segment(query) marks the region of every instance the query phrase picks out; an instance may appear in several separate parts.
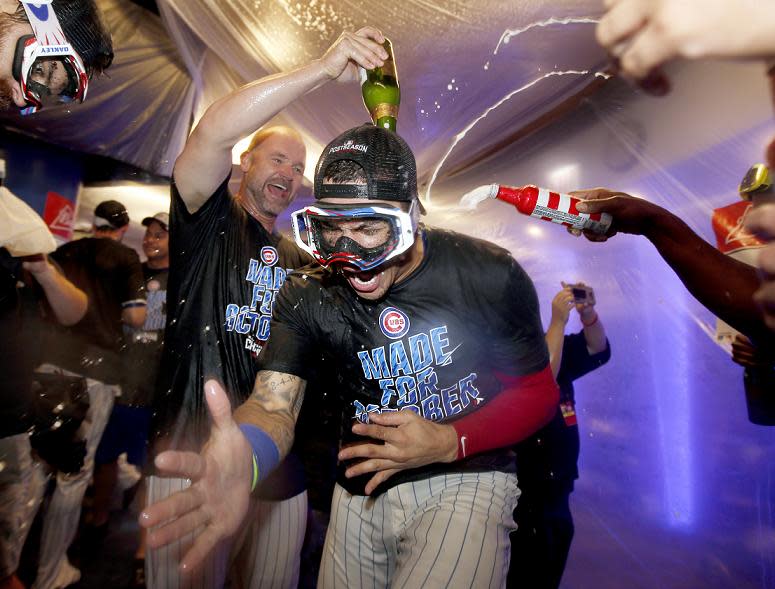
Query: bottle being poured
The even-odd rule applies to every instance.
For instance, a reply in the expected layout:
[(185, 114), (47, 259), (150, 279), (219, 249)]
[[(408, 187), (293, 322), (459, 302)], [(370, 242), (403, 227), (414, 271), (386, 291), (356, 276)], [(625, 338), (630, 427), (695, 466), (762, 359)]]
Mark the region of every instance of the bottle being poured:
[(612, 218), (608, 213), (583, 213), (577, 210), (576, 205), (580, 202), (579, 198), (530, 185), (515, 187), (496, 184), (491, 184), (478, 187), (462, 197), (461, 205), (466, 208), (475, 208), (478, 203), (489, 198), (494, 198), (515, 206), (519, 212), (526, 215), (566, 226), (581, 231), (585, 230), (602, 235), (606, 233), (611, 226)]
[(362, 93), (364, 104), (369, 112), (375, 125), (395, 132), (400, 102), (400, 89), (391, 40), (386, 39), (383, 46), (388, 54), (388, 58), (384, 62), (383, 66), (368, 71), (359, 67)]

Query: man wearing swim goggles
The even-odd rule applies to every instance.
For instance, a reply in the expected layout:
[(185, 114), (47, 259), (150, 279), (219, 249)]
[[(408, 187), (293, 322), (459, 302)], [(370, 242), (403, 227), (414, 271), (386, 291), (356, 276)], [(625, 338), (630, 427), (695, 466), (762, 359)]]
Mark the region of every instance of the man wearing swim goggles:
[(44, 107), (83, 101), (86, 97), (89, 80), (94, 73), (100, 73), (111, 64), (113, 54), (110, 36), (101, 21), (94, 0), (39, 0), (33, 2), (10, 0), (0, 0), (0, 63), (5, 74), (0, 77), (0, 108), (20, 107), (22, 114), (31, 114)]
[(293, 225), (298, 245), (313, 256), (321, 265), (342, 264), (354, 266), (362, 271), (367, 271), (402, 254), (413, 245), (419, 214), (419, 201), (410, 204), (408, 212), (392, 205), (376, 206), (364, 206), (360, 203), (353, 204), (329, 203), (308, 207), (293, 213)]
[[(292, 222), (297, 245), (312, 255), (322, 266), (338, 268), (358, 295), (366, 299), (375, 300), (384, 295), (392, 284), (409, 275), (422, 259), (422, 243), (415, 240), (422, 207), (415, 190), (408, 189), (409, 184), (398, 175), (390, 180), (370, 183), (358, 162), (369, 159), (371, 155), (363, 152), (364, 145), (349, 141), (340, 146), (334, 146), (325, 157), (326, 175), (317, 175), (315, 189), (317, 203), (292, 213)], [(403, 162), (407, 174), (414, 174), (414, 163)]]

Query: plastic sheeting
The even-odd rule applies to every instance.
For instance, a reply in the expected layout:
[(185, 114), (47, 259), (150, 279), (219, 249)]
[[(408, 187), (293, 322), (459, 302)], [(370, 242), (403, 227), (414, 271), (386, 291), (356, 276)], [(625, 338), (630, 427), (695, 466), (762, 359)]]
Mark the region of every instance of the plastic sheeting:
[[(600, 7), (593, 1), (540, 2), (450, 1), (411, 0), (400, 2), (285, 2), (159, 0), (160, 10), (203, 95), (197, 114), (215, 99), (238, 85), (277, 71), (286, 71), (321, 56), (343, 30), (355, 30), (368, 24), (380, 27), (393, 43), (403, 93), (398, 128), (415, 151), (419, 168), (427, 179), (442, 159), (451, 139), (489, 112), (472, 133), (473, 144), (447, 161), (440, 174), (465, 167), (469, 161), (502, 148), (523, 126), (595, 81), (595, 75), (606, 59), (601, 49), (594, 42), (593, 20)], [(328, 84), (288, 107), (279, 118), (299, 129), (310, 144), (310, 160), (314, 162), (321, 147), (339, 132), (368, 120), (357, 85)], [(533, 85), (516, 100), (508, 100), (509, 95), (525, 85)]]
[(169, 176), (175, 159), (182, 149), (189, 132), (195, 95), (191, 78), (182, 62), (176, 49), (158, 17), (127, 0), (99, 0), (99, 5), (113, 36), (115, 58), (106, 75), (93, 80), (90, 84), (87, 99), (82, 105), (47, 108), (33, 116), (21, 117), (16, 112), (0, 113), (0, 125), (74, 150), (111, 157), (158, 174)]
[[(741, 369), (713, 339), (714, 317), (694, 299), (644, 236), (618, 235), (602, 245), (571, 236), (561, 227), (523, 216), (499, 200), (482, 203), (474, 212), (457, 210), (459, 196), (479, 185), (494, 182), (513, 185), (531, 183), (561, 191), (601, 185), (647, 198), (680, 216), (707, 241), (716, 243), (711, 228), (712, 210), (739, 201), (736, 187), (749, 166), (759, 160), (775, 131), (763, 64), (684, 64), (673, 71), (674, 91), (666, 98), (646, 97), (616, 79), (564, 117), (463, 174), (436, 183), (431, 191), (430, 222), (495, 241), (511, 250), (533, 278), (541, 300), (544, 325), (549, 324), (551, 299), (564, 282), (584, 281), (595, 288), (597, 308), (613, 348), (610, 363), (577, 382), (576, 391), (581, 439), (580, 477), (570, 501), (577, 529), (562, 587), (569, 589), (633, 587), (638, 589), (695, 587), (767, 589), (775, 586), (775, 427), (756, 426), (748, 422)], [(566, 331), (582, 328), (574, 312)], [(464, 139), (455, 149), (465, 150), (469, 144)]]

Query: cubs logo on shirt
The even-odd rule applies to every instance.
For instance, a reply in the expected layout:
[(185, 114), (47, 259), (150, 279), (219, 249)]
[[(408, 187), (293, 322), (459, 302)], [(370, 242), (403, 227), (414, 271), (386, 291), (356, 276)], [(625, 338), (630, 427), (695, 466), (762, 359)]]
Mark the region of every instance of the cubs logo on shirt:
[(274, 265), (278, 258), (278, 252), (274, 247), (266, 246), (261, 249), (260, 258), (263, 263), (268, 266)]
[(410, 327), (410, 321), (406, 314), (400, 310), (394, 307), (387, 307), (381, 313), (379, 319), (380, 329), (385, 336), (392, 339), (398, 339), (404, 336), (408, 331)]
[(260, 351), (264, 343), (269, 338), (272, 310), (278, 292), (284, 283), (288, 274), (293, 269), (286, 269), (276, 265), (279, 260), (279, 254), (277, 248), (270, 246), (265, 246), (260, 249), (258, 259), (250, 259), (245, 277), (246, 281), (251, 284), (252, 294), (249, 301), (236, 301), (227, 305), (224, 313), (226, 332), (234, 332), (246, 336), (244, 342), (244, 348), (250, 352), (252, 356), (256, 356)]

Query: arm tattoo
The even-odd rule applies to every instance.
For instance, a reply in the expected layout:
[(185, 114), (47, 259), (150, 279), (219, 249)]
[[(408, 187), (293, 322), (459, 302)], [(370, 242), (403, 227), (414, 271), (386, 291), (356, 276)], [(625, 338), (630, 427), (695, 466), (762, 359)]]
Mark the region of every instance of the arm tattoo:
[(248, 401), (235, 412), (238, 421), (251, 423), (260, 427), (270, 435), (277, 444), (282, 456), (290, 450), (293, 440), (295, 425), (303, 400), (306, 381), (294, 375), (271, 371), (260, 371), (257, 376), (252, 394)]

